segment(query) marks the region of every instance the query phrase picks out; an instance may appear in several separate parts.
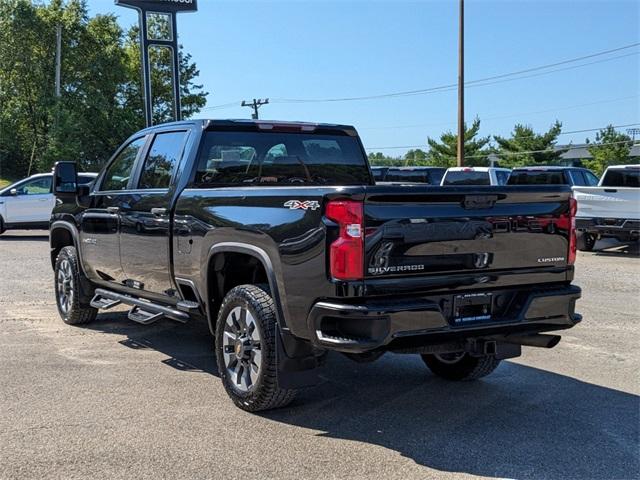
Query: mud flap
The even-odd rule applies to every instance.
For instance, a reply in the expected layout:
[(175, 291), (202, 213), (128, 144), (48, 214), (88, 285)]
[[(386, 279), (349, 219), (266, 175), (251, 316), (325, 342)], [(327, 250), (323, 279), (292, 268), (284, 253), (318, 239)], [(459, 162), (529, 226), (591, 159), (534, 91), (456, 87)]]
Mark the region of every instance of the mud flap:
[(282, 331), (278, 325), (276, 334), (277, 374), (278, 386), (283, 389), (298, 389), (315, 386), (320, 383), (320, 378), (318, 374), (319, 368), (318, 360), (313, 349), (310, 344), (296, 339), (290, 333)]

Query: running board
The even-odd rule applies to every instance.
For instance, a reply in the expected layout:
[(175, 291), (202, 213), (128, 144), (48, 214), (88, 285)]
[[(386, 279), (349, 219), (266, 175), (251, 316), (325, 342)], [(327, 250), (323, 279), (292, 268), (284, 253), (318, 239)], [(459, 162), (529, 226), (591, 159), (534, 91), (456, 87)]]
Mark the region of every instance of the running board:
[[(117, 304), (122, 303), (134, 307), (129, 313), (129, 318), (134, 321), (144, 324), (149, 324), (156, 321), (163, 316), (182, 323), (186, 323), (190, 318), (188, 313), (173, 308), (137, 298), (103, 289), (96, 289), (94, 298), (90, 304), (96, 308), (109, 308)], [(97, 305), (109, 305), (111, 302), (118, 302), (106, 307), (101, 307)]]

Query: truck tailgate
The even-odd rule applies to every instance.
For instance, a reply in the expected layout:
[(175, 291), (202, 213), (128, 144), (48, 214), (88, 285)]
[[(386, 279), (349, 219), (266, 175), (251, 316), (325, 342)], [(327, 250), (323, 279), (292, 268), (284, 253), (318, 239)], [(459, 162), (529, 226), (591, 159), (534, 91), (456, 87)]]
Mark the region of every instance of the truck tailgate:
[(640, 219), (640, 189), (629, 187), (574, 187), (574, 195), (578, 204), (578, 210), (577, 217), (582, 218), (591, 218)]
[(367, 188), (365, 200), (365, 279), (409, 277), (421, 277), (502, 271), (529, 271), (533, 269), (567, 268), (571, 220), (569, 216), (571, 191), (569, 187), (560, 186), (494, 187), (404, 187), (377, 186)]

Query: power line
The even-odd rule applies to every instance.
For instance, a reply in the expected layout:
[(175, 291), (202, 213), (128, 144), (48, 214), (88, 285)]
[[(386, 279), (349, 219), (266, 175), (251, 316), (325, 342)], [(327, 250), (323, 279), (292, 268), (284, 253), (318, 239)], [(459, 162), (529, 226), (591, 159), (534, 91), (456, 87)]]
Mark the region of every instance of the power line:
[[(617, 98), (613, 99), (596, 101), (592, 102), (549, 109), (501, 115), (498, 115), (482, 117), (481, 121), (518, 117), (543, 113), (555, 112), (565, 110), (607, 103), (611, 103), (631, 99), (638, 98), (640, 95), (632, 95), (630, 96)], [(432, 127), (448, 125), (454, 125), (455, 121), (445, 122), (426, 124), (400, 125), (392, 126), (366, 127), (359, 127), (358, 131), (369, 130), (405, 129)]]
[(255, 99), (254, 97), (253, 101), (242, 101), (241, 106), (244, 107), (249, 107), (253, 109), (252, 119), (256, 120), (259, 119), (259, 111), (258, 113), (259, 108), (270, 103), (268, 98), (266, 99)]
[[(390, 149), (413, 148), (419, 148), (426, 147), (426, 144), (422, 144), (418, 145), (410, 145), (396, 146), (374, 147), (367, 147), (366, 150), (385, 150)], [(596, 128), (576, 130), (563, 132), (559, 133), (558, 136), (572, 134), (589, 132), (594, 131), (600, 131), (608, 126)], [(635, 126), (640, 124), (640, 123), (633, 123), (629, 124), (612, 126), (614, 129)], [(523, 136), (519, 138), (529, 138), (533, 136)], [(525, 152), (528, 153), (538, 153), (536, 152)], [(573, 147), (573, 149), (579, 148), (581, 147)], [(623, 141), (618, 143), (625, 143)], [(604, 145), (603, 143), (598, 145)]]
[[(300, 99), (278, 98), (273, 99), (273, 103), (285, 103), (289, 104), (300, 103), (318, 103), (341, 102), (371, 100), (404, 97), (451, 91), (457, 89), (457, 84), (448, 84), (428, 88), (399, 92), (367, 96), (317, 99)], [(465, 82), (465, 87), (469, 87), (488, 86), (513, 81), (545, 75), (552, 73), (574, 69), (636, 55), (640, 52), (633, 52), (631, 53), (617, 56), (577, 65), (551, 70), (530, 75), (522, 75), (525, 71), (512, 72), (471, 81)], [(551, 67), (547, 66), (540, 66), (525, 70), (532, 71)], [(577, 60), (568, 60), (564, 62), (558, 62), (551, 65), (556, 65)], [(623, 48), (630, 48), (639, 44), (634, 44)], [(505, 78), (512, 76), (517, 76), (522, 74), (518, 78)]]
[[(605, 55), (639, 46), (640, 42), (631, 44), (561, 61), (479, 79), (465, 82), (465, 87), (485, 86), (534, 77), (587, 66), (636, 55), (640, 52), (635, 52), (568, 67), (541, 72), (533, 75), (521, 75), (551, 68)], [(271, 103), (317, 103), (371, 100), (419, 95), (431, 93), (451, 91), (457, 88), (457, 83), (448, 84), (420, 89), (365, 96), (316, 99), (273, 98)], [(206, 107), (201, 110), (215, 110), (241, 106), (241, 100), (234, 102)], [(508, 78), (514, 76), (518, 78)]]

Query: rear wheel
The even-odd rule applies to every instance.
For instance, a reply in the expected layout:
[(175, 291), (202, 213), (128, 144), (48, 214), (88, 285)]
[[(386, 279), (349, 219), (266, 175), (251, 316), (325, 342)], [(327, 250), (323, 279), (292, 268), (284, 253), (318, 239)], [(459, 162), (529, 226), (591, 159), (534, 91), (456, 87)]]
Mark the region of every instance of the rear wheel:
[(464, 381), (479, 379), (490, 374), (498, 367), (500, 360), (496, 359), (494, 355), (476, 356), (472, 356), (464, 352), (456, 352), (458, 353), (434, 354), (425, 354), (421, 356), (426, 365), (434, 374), (447, 380)]
[(578, 242), (579, 250), (584, 251), (593, 251), (597, 240), (597, 236), (593, 234), (583, 233), (582, 238), (580, 242)]
[(59, 313), (64, 322), (70, 325), (79, 325), (88, 323), (94, 320), (97, 315), (97, 309), (91, 307), (89, 303), (84, 303), (81, 288), (81, 282), (84, 278), (80, 269), (75, 247), (63, 247), (56, 260), (55, 269), (55, 281), (56, 301)]
[(282, 407), (287, 405), (294, 399), (296, 391), (279, 388), (277, 380), (277, 366), (276, 343), (277, 328), (274, 302), (265, 286), (249, 285), (242, 285), (232, 289), (225, 297), (219, 311), (216, 327), (216, 357), (219, 370), (226, 392), (240, 409), (252, 412)]
[(2, 217), (0, 217), (0, 235), (2, 235), (5, 231), (5, 229)]

